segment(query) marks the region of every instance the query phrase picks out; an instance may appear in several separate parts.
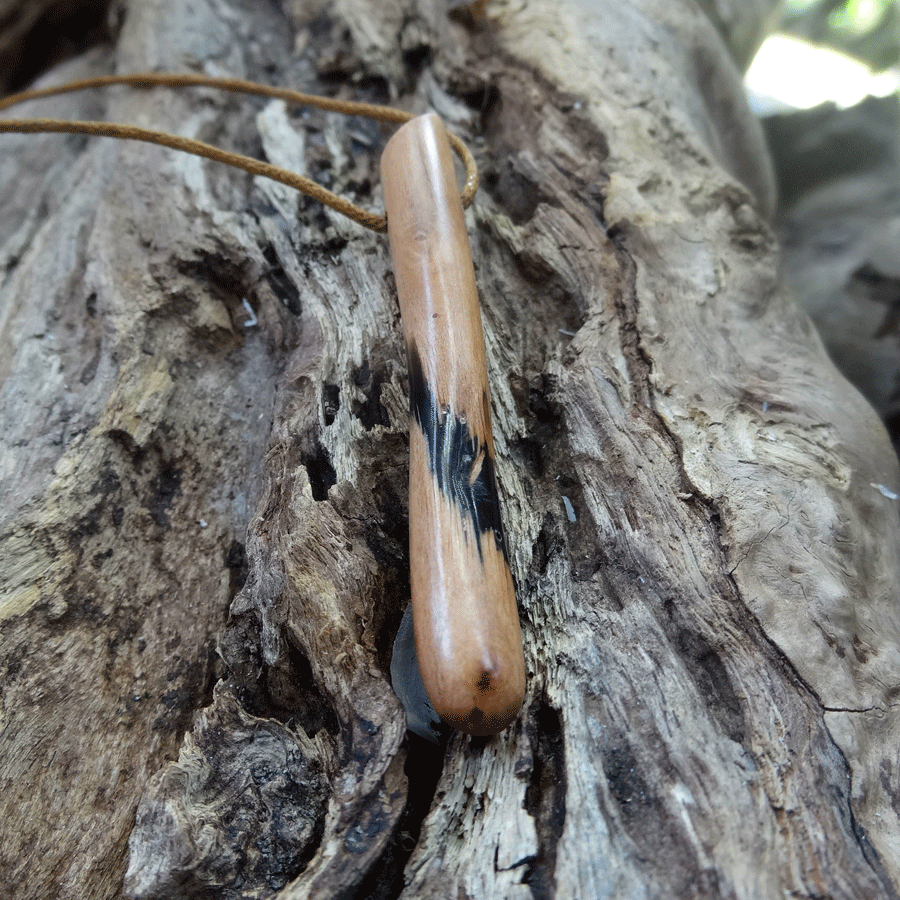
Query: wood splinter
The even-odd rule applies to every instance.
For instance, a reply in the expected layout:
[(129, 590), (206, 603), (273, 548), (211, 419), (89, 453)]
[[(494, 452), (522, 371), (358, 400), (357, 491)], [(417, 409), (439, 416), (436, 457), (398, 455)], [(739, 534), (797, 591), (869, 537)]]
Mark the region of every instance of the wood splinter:
[(498, 502), (485, 351), (472, 259), (446, 131), (437, 115), (428, 114), (409, 121), (387, 143), (381, 163), (389, 238), (409, 359), (410, 405), (410, 496), (409, 507), (411, 600), (416, 652), (424, 687), (438, 716), (455, 728), (472, 735), (493, 735), (512, 724), (523, 702), (525, 685), (522, 639)]

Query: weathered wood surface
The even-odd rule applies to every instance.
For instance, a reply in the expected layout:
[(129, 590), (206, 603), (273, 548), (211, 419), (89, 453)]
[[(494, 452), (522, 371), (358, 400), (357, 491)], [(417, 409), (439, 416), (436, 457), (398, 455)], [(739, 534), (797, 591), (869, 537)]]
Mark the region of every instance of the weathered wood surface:
[[(287, 4), (284, 15), (257, 2), (130, 3), (115, 44), (48, 75), (55, 82), (93, 71), (183, 68), (242, 75), (435, 110), (478, 151), (484, 187), (469, 220), (492, 374), (498, 466), (526, 643), (527, 707), (515, 728), (490, 741), (453, 737), (444, 754), (409, 742), (387, 677), (391, 641), (408, 595), (406, 532), (407, 415), (405, 358), (385, 241), (278, 188), (152, 148), (51, 137), (5, 137), (0, 155), (2, 604), (0, 608), (0, 886), (11, 897), (329, 897), (895, 897), (900, 887), (899, 507), (876, 487), (898, 491), (898, 465), (878, 419), (829, 364), (809, 323), (778, 285), (776, 248), (765, 221), (774, 199), (762, 145), (720, 38), (691, 2), (491, 2), (480, 26), (452, 19), (440, 0)], [(113, 92), (51, 101), (26, 112), (124, 119), (266, 154), (376, 206), (379, 128), (200, 92)]]

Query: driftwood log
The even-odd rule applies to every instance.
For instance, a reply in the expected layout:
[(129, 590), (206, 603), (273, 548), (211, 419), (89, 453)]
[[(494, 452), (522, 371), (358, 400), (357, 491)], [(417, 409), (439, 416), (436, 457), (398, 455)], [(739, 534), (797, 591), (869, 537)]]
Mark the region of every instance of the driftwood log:
[[(438, 0), (286, 0), (281, 7), (244, 0), (119, 3), (115, 40), (46, 73), (43, 84), (93, 73), (158, 69), (237, 75), (436, 112), (477, 151), (484, 184), (468, 220), (484, 315), (501, 491), (526, 646), (527, 702), (516, 725), (493, 740), (456, 737), (436, 748), (409, 736), (388, 678), (392, 640), (408, 597), (406, 365), (386, 241), (276, 186), (154, 147), (49, 135), (4, 137), (0, 154), (0, 895), (19, 898), (619, 898), (889, 898), (900, 892), (900, 473), (881, 422), (826, 358), (813, 328), (779, 283), (770, 165), (722, 37), (692, 1), (533, 0), (461, 7)], [(114, 90), (35, 103), (20, 114), (101, 118), (175, 130), (304, 171), (376, 209), (381, 204), (376, 167), (387, 132), (369, 123), (200, 91)], [(764, 19), (774, 3), (746, 6)]]

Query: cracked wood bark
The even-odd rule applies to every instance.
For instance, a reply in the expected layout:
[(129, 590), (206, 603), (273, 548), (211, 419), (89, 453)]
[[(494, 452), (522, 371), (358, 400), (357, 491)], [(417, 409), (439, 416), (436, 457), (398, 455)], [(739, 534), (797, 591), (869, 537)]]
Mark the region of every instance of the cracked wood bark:
[[(900, 880), (898, 506), (876, 487), (898, 491), (897, 464), (878, 419), (826, 360), (811, 326), (779, 286), (770, 229), (771, 175), (721, 40), (691, 2), (491, 2), (480, 26), (463, 25), (441, 2), (292, 2), (281, 12), (260, 3), (130, 3), (115, 43), (47, 76), (56, 81), (95, 71), (202, 68), (435, 109), (478, 150), (484, 185), (469, 220), (493, 380), (498, 466), (525, 637), (530, 691), (518, 725), (490, 742), (457, 737), (437, 753), (405, 740), (401, 711), (387, 683), (390, 643), (407, 597), (405, 360), (385, 241), (275, 187), (152, 148), (46, 136), (5, 138), (0, 158), (2, 286), (2, 605), (0, 609), (0, 882), (7, 897), (269, 897), (896, 897)], [(25, 112), (128, 120), (257, 151), (377, 204), (378, 128), (313, 113), (306, 117), (213, 93), (113, 92), (48, 102)]]

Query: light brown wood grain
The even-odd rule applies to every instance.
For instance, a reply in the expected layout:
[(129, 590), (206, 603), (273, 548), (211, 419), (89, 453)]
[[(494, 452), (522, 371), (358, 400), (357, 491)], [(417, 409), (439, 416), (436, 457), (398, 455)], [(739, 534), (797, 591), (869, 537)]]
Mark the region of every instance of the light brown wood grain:
[[(410, 423), (410, 564), (414, 630), (420, 668), (427, 693), (438, 714), (455, 727), (470, 734), (487, 735), (501, 731), (515, 719), (524, 697), (524, 667), (521, 637), (513, 585), (501, 535), (467, 511), (467, 497), (484, 482), (489, 508), (497, 510), (485, 351), (471, 256), (446, 133), (439, 118), (433, 114), (419, 117), (401, 128), (386, 146), (381, 164), (391, 248), (405, 334), (411, 360), (411, 406), (415, 408), (417, 390), (435, 418), (420, 424), (412, 413)], [(470, 438), (462, 471), (450, 461), (454, 429)]]

